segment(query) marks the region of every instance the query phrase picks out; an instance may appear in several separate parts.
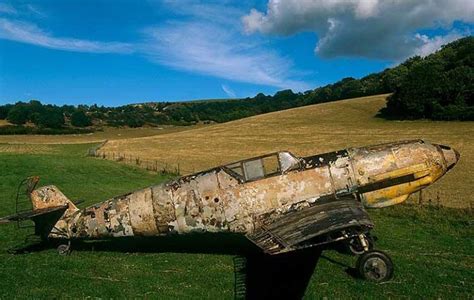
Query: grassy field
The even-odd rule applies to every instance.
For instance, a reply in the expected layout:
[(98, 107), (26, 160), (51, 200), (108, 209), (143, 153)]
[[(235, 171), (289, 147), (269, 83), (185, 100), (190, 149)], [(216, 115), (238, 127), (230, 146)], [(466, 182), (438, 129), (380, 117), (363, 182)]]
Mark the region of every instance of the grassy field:
[(407, 139), (425, 139), (432, 142), (449, 145), (457, 149), (461, 154), (461, 160), (453, 171), (434, 185), (428, 188), (424, 194), (425, 201), (431, 201), (452, 207), (469, 207), (474, 204), (474, 139), (474, 122), (388, 121), (374, 117), (380, 108), (384, 106), (386, 95), (380, 95), (304, 107), (266, 114), (230, 122), (168, 135), (154, 136), (142, 138), (110, 141), (101, 149), (105, 151), (118, 152), (148, 159), (155, 159), (171, 164), (179, 164), (184, 173), (196, 171), (240, 159), (280, 150), (288, 150), (297, 155), (303, 156), (346, 148)]
[[(197, 125), (193, 126), (170, 126), (152, 127), (130, 128), (103, 127), (103, 131), (98, 131), (88, 134), (47, 135), (0, 135), (0, 143), (21, 144), (21, 143), (34, 144), (65, 144), (92, 143), (107, 140), (126, 139), (144, 137), (178, 132), (198, 128), (205, 127), (208, 125)], [(0, 126), (7, 124), (6, 120), (0, 120)]]
[[(23, 243), (28, 230), (17, 230), (14, 225), (0, 226), (0, 298), (151, 298), (170, 299), (183, 298), (206, 299), (230, 299), (234, 297), (235, 278), (243, 275), (256, 281), (252, 287), (262, 288), (264, 282), (275, 280), (279, 278), (298, 280), (301, 275), (300, 268), (292, 274), (267, 269), (275, 266), (274, 262), (267, 265), (258, 262), (254, 267), (247, 266), (247, 274), (235, 269), (242, 244), (223, 239), (224, 248), (219, 238), (206, 239), (199, 236), (188, 239), (157, 240), (142, 242), (128, 240), (121, 243), (92, 243), (73, 246), (76, 250), (68, 257), (59, 256), (53, 248), (32, 248), (24, 254), (9, 254), (8, 250)], [(392, 298), (437, 298), (468, 299), (474, 296), (473, 275), (473, 240), (472, 215), (463, 210), (427, 208), (402, 206), (370, 212), (376, 224), (375, 234), (379, 237), (377, 247), (385, 250), (392, 256), (396, 269), (393, 280), (379, 285), (353, 278), (346, 273), (347, 268), (354, 265), (356, 258), (333, 251), (324, 251), (317, 264), (314, 272), (310, 271), (308, 288), (301, 290), (307, 299), (322, 298), (360, 298), (369, 299)], [(113, 196), (168, 179), (142, 170), (108, 161), (85, 157), (84, 153), (91, 145), (50, 145), (51, 153), (0, 153), (0, 215), (14, 213), (14, 194), (18, 182), (29, 175), (42, 175), (42, 184), (56, 184), (69, 198), (86, 200), (82, 207)], [(277, 291), (278, 286), (270, 284), (266, 288)], [(247, 260), (248, 264), (256, 264), (255, 260)], [(289, 288), (282, 283), (281, 288)]]

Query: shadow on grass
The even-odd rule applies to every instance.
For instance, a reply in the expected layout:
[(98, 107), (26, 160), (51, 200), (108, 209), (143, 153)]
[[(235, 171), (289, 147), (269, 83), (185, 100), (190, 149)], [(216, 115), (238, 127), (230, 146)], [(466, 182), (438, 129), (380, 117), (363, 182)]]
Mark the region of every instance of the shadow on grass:
[(317, 249), (307, 249), (305, 250), (272, 256), (263, 254), (257, 255), (248, 255), (244, 257), (237, 257), (234, 259), (235, 273), (235, 299), (301, 299), (304, 295), (311, 278), (321, 255), (321, 250)]
[[(107, 240), (83, 241), (74, 241), (71, 246), (73, 251), (92, 251), (148, 253), (162, 253), (166, 252), (181, 253), (197, 253), (234, 255), (235, 299), (259, 299), (274, 298), (299, 299), (303, 297), (321, 255), (322, 249), (314, 248), (271, 256), (263, 253), (243, 235), (213, 233), (211, 234), (197, 234), (185, 236), (177, 236), (145, 238), (119, 238)], [(20, 254), (53, 249), (59, 245), (62, 241), (50, 241), (46, 243), (32, 243), (26, 246), (16, 249), (15, 253)]]

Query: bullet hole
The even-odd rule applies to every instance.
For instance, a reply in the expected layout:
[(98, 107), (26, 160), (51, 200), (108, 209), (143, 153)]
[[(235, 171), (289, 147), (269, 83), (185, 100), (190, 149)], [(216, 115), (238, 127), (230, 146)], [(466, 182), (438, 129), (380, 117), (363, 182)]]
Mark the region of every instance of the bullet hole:
[(214, 202), (217, 203), (219, 202), (219, 198), (215, 197), (217, 198), (214, 198)]
[(91, 213), (91, 218), (93, 218), (93, 220), (96, 216), (94, 212)]
[(75, 227), (73, 227), (72, 230), (73, 233), (77, 233), (77, 228)]
[(208, 200), (209, 200), (209, 196), (205, 196), (205, 199)]

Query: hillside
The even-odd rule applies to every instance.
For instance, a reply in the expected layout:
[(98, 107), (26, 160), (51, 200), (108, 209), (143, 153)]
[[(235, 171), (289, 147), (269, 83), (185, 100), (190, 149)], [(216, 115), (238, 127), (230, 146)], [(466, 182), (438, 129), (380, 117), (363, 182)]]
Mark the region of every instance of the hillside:
[[(288, 90), (277, 91), (273, 96), (260, 93), (251, 98), (226, 100), (216, 99), (181, 102), (150, 102), (114, 107), (107, 107), (95, 105), (64, 106), (44, 105), (36, 100), (0, 106), (0, 119), (6, 119), (11, 123), (19, 126), (0, 126), (0, 134), (39, 134), (86, 133), (103, 126), (114, 126), (141, 127), (147, 125), (187, 125), (216, 122), (221, 123), (261, 114), (309, 105), (365, 96), (395, 92), (387, 104), (386, 108), (381, 107), (373, 114), (380, 112), (382, 117), (396, 119), (474, 120), (474, 37), (466, 37), (445, 45), (438, 51), (424, 58), (416, 56), (409, 59), (395, 67), (386, 69), (380, 72), (370, 74), (360, 79), (348, 77), (332, 84), (298, 93)], [(37, 128), (22, 125), (34, 124)]]
[(344, 148), (399, 140), (423, 138), (430, 141), (450, 145), (461, 152), (461, 160), (454, 170), (434, 185), (428, 188), (424, 194), (425, 199), (451, 207), (468, 207), (474, 203), (474, 196), (471, 191), (474, 184), (474, 140), (468, 137), (474, 136), (474, 122), (390, 121), (374, 117), (385, 104), (388, 95), (374, 96), (315, 105), (265, 114), (222, 124), (218, 124), (202, 128), (164, 135), (133, 139), (110, 141), (100, 150), (154, 159), (179, 166), (184, 174), (232, 161), (280, 150), (288, 150), (300, 156), (336, 150)]

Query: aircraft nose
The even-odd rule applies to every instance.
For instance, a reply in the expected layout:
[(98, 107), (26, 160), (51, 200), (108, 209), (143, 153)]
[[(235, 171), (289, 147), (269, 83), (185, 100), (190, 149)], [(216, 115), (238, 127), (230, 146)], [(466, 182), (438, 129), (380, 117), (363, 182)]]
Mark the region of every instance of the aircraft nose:
[(460, 158), (460, 153), (456, 150), (448, 146), (440, 145), (439, 145), (442, 151), (446, 161), (447, 167), (448, 170), (452, 168), (458, 162)]

